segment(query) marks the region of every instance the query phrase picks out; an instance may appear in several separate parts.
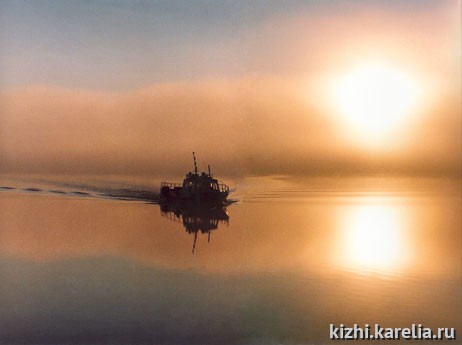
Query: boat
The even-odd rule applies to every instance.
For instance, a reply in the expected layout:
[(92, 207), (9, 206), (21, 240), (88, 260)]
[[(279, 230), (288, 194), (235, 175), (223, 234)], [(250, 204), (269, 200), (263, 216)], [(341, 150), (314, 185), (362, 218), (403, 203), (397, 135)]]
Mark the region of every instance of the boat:
[(210, 165), (208, 165), (208, 172), (198, 173), (196, 158), (193, 151), (194, 173), (190, 172), (187, 173), (182, 183), (162, 182), (160, 190), (160, 203), (173, 202), (182, 202), (200, 204), (225, 204), (229, 193), (229, 187), (223, 183), (214, 178), (211, 172)]

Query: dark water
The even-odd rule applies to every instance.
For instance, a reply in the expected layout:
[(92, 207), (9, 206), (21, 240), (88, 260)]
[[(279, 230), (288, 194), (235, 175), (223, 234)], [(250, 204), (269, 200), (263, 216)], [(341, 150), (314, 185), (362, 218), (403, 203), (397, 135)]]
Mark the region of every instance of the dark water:
[(410, 327), (413, 323), (428, 327), (456, 327), (458, 340), (435, 343), (459, 344), (462, 330), (461, 265), (462, 254), (460, 181), (427, 179), (344, 179), (248, 178), (233, 181), (235, 203), (227, 207), (224, 214), (219, 209), (209, 213), (163, 209), (156, 203), (157, 182), (110, 180), (86, 181), (2, 180), (0, 194), (0, 343), (11, 344), (330, 344), (329, 325), (378, 324), (384, 327)]

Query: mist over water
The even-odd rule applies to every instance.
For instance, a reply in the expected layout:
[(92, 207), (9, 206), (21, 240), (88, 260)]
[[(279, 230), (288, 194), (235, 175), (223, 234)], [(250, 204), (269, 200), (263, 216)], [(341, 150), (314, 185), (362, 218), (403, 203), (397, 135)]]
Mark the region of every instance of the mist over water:
[[(408, 327), (417, 322), (429, 327), (460, 327), (461, 226), (459, 118), (450, 111), (425, 115), (406, 136), (397, 136), (382, 148), (360, 147), (341, 135), (343, 126), (297, 97), (290, 83), (276, 86), (259, 81), (224, 82), (200, 82), (160, 85), (143, 90), (113, 94), (44, 87), (13, 90), (2, 94), (0, 190), (0, 274), (3, 286), (0, 296), (0, 343), (17, 344), (218, 344), (329, 344), (329, 324), (379, 324), (392, 327)], [(160, 181), (181, 182), (187, 172), (195, 170), (190, 152), (196, 151), (199, 171), (206, 171), (209, 163), (214, 176), (231, 186), (230, 204), (208, 211), (164, 207), (158, 204)]]
[[(330, 325), (361, 326), (455, 328), (457, 340), (436, 340), (443, 345), (459, 344), (462, 333), (462, 194), (461, 1), (178, 1), (29, 1), (1, 0), (0, 5), (0, 345), (177, 345), (182, 344), (219, 345), (321, 345), (349, 343), (330, 339)], [(162, 181), (181, 183), (194, 168), (191, 152), (196, 152), (198, 173), (211, 169), (211, 174), (231, 188), (226, 203), (192, 202), (171, 202), (185, 191), (160, 189)], [(215, 198), (218, 184), (205, 178), (199, 184), (212, 187)], [(436, 341), (411, 340), (412, 344), (430, 345)], [(381, 341), (352, 340), (372, 345)], [(386, 343), (403, 344), (404, 339)]]
[(214, 172), (221, 176), (226, 175), (242, 176), (267, 174), (318, 175), (431, 175), (457, 175), (460, 170), (460, 118), (451, 103), (418, 115), (418, 120), (397, 131), (383, 147), (371, 151), (367, 145), (358, 145), (343, 135), (346, 126), (328, 112), (309, 102), (301, 94), (297, 80), (277, 80), (261, 78), (223, 81), (204, 81), (164, 84), (131, 92), (109, 93), (48, 87), (30, 87), (2, 92), (2, 116), (0, 120), (1, 139), (0, 154), (2, 159), (1, 172), (6, 173), (76, 174), (96, 174), (146, 176), (182, 175), (192, 169), (191, 152), (197, 151), (199, 169), (205, 170), (210, 163)]

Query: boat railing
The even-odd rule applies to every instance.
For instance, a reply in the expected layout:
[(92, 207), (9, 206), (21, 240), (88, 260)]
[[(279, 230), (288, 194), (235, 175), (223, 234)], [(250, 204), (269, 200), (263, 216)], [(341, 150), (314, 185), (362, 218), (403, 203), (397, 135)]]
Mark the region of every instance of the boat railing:
[(161, 184), (161, 188), (164, 187), (172, 188), (173, 190), (173, 188), (182, 187), (182, 184), (178, 183), (166, 182), (162, 182)]
[(218, 183), (220, 193), (221, 192), (227, 192), (227, 193), (229, 192), (229, 188), (226, 184), (222, 183)]

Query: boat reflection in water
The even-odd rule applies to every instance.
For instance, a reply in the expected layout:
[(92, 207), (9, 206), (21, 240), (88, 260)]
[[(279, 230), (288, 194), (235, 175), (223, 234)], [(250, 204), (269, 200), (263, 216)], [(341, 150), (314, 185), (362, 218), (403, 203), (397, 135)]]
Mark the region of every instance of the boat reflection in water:
[(160, 188), (160, 195), (159, 200), (161, 211), (161, 215), (169, 219), (182, 223), (186, 231), (190, 234), (194, 234), (194, 239), (192, 253), (194, 253), (197, 239), (197, 235), (199, 232), (208, 236), (208, 242), (210, 242), (211, 231), (217, 229), (220, 223), (229, 223), (229, 217), (226, 211), (226, 206), (231, 202), (227, 199), (229, 192), (229, 187), (225, 184), (220, 182), (212, 176), (209, 164), (207, 173), (203, 172), (199, 175), (195, 154), (193, 151), (194, 173), (190, 172), (186, 174), (182, 184), (178, 183), (162, 182)]
[(229, 224), (229, 217), (226, 210), (226, 205), (214, 203), (200, 203), (200, 204), (193, 202), (161, 202), (160, 205), (161, 215), (164, 217), (182, 224), (187, 233), (194, 234), (192, 252), (194, 255), (198, 232), (208, 236), (208, 242), (210, 242), (211, 234), (212, 231), (218, 229), (220, 224)]

